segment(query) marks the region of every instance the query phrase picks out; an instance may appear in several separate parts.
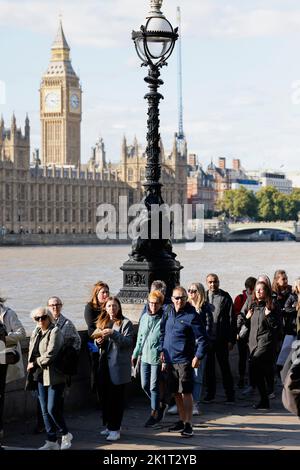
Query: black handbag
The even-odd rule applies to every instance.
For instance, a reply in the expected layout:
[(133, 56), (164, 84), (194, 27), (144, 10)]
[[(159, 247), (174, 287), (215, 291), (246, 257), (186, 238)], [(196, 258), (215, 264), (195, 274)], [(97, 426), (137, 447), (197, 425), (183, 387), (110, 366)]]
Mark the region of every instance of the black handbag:
[(30, 369), (27, 373), (25, 384), (25, 390), (28, 391), (33, 391), (37, 390), (38, 386), (38, 383), (34, 376), (34, 369)]
[(20, 360), (20, 353), (14, 348), (4, 348), (4, 349), (0, 351), (0, 364), (14, 365), (15, 364)]

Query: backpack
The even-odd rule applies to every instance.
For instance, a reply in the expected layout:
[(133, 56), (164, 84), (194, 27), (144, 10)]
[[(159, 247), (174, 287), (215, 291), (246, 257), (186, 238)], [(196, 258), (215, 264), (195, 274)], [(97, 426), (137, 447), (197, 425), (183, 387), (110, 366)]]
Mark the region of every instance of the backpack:
[(79, 355), (76, 349), (69, 343), (65, 343), (60, 350), (57, 355), (54, 362), (55, 368), (59, 371), (65, 375), (70, 376), (75, 375), (78, 369)]
[[(67, 376), (76, 375), (78, 368), (79, 358), (79, 354), (72, 344), (72, 338), (64, 342), (62, 347), (59, 351), (54, 361), (55, 368), (60, 372)], [(67, 320), (66, 319), (61, 328), (63, 327)]]

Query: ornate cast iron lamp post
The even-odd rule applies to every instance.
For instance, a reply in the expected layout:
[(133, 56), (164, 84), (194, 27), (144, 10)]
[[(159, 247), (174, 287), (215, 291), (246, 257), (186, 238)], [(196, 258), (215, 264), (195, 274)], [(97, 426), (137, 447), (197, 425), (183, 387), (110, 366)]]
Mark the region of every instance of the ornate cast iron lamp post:
[[(148, 101), (147, 140), (146, 153), (147, 157), (146, 172), (146, 180), (143, 184), (144, 188), (144, 196), (141, 203), (142, 207), (139, 219), (139, 235), (132, 241), (132, 250), (129, 256), (129, 260), (125, 262), (121, 268), (123, 272), (123, 287), (119, 294), (123, 303), (141, 303), (147, 296), (151, 282), (159, 278), (166, 282), (170, 293), (175, 284), (179, 283), (179, 272), (182, 267), (179, 262), (175, 259), (176, 255), (172, 252), (172, 245), (170, 237), (165, 238), (162, 227), (165, 222), (164, 217), (169, 217), (163, 209), (164, 202), (161, 193), (162, 184), (160, 183), (161, 169), (160, 161), (159, 106), (160, 99), (164, 99), (157, 89), (164, 83), (159, 77), (162, 66), (167, 65), (166, 61), (171, 55), (178, 37), (177, 28), (175, 30), (160, 10), (163, 0), (150, 0), (150, 11), (146, 19), (146, 24), (141, 26), (140, 31), (133, 31), (132, 35), (138, 56), (142, 61), (141, 66), (148, 66), (148, 76), (144, 79), (148, 85), (149, 91), (144, 97)], [(153, 219), (160, 221), (157, 230), (153, 230)], [(166, 220), (170, 228), (170, 219)]]

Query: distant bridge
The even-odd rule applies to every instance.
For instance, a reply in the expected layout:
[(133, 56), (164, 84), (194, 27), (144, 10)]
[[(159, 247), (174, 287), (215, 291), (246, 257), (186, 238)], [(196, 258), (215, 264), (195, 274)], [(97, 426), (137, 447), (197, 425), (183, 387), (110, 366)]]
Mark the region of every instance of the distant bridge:
[(228, 229), (226, 234), (224, 233), (225, 238), (229, 241), (232, 240), (274, 241), (285, 240), (294, 240), (300, 241), (300, 222), (289, 221), (287, 222), (257, 222), (235, 223), (231, 223), (227, 225)]

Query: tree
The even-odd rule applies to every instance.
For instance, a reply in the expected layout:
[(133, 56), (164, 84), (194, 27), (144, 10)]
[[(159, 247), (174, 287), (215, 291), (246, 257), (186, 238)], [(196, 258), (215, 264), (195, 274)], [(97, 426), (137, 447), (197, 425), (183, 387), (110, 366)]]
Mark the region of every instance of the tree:
[(298, 215), (300, 212), (300, 188), (295, 188), (290, 195), (283, 194), (273, 187), (267, 186), (259, 190), (255, 195), (252, 191), (248, 191), (243, 187), (237, 190), (229, 190), (225, 191), (223, 199), (219, 203), (219, 209), (226, 213), (227, 216), (234, 219), (246, 217), (257, 218), (263, 221), (275, 221), (280, 220), (284, 221), (293, 220), (298, 220)]
[(228, 217), (233, 217), (234, 207), (234, 195), (235, 191), (233, 190), (228, 190), (224, 192), (223, 199), (219, 201), (218, 206), (218, 207), (221, 211), (225, 212)]
[(294, 188), (289, 198), (290, 202), (290, 220), (298, 220), (298, 215), (300, 211), (300, 188)]
[(242, 187), (235, 191), (234, 204), (234, 213), (237, 218), (245, 217), (256, 218), (257, 214), (257, 200), (253, 192), (248, 190)]
[(236, 190), (227, 190), (224, 194), (223, 198), (219, 204), (219, 208), (226, 213), (226, 215), (230, 217), (235, 219), (245, 217), (250, 217), (255, 218), (257, 213), (257, 201), (253, 192), (242, 187)]
[(279, 192), (276, 188), (269, 186), (262, 188), (258, 191), (257, 195), (258, 203), (258, 216), (260, 220), (271, 221), (277, 221), (277, 216), (275, 211), (275, 207), (276, 203), (275, 200), (279, 193)]

